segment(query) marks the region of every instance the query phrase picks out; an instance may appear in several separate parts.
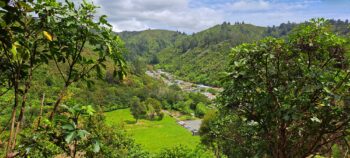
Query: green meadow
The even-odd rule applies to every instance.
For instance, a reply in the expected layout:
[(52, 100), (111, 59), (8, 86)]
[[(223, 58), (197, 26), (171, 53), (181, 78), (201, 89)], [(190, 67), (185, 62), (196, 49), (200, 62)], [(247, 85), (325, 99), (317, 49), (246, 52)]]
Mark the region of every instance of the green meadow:
[(141, 144), (144, 149), (150, 152), (154, 153), (159, 151), (164, 148), (168, 148), (180, 145), (189, 147), (194, 149), (200, 142), (200, 136), (192, 136), (192, 133), (187, 130), (179, 125), (177, 123), (175, 119), (167, 115), (163, 119), (159, 121), (139, 120), (136, 124), (136, 121), (131, 114), (129, 109), (121, 109), (123, 110), (118, 110), (106, 113), (106, 120), (108, 124), (113, 125), (124, 125), (128, 133), (132, 135), (136, 142), (136, 143)]

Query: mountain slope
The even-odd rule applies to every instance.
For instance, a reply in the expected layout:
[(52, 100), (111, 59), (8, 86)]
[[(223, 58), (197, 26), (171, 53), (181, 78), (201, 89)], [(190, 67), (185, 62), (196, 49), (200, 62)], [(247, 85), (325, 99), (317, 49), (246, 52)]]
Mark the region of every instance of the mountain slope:
[[(250, 43), (261, 39), (268, 36), (277, 37), (284, 37), (290, 33), (300, 24), (292, 23), (283, 23), (278, 26), (268, 27), (261, 27), (248, 24), (242, 24), (238, 23), (232, 24), (226, 22), (195, 34), (187, 35), (179, 32), (162, 30), (149, 30), (137, 32), (123, 32), (119, 34), (126, 43), (126, 48), (130, 51), (127, 56), (127, 60), (132, 62), (134, 67), (139, 74), (144, 72), (146, 68), (146, 64), (151, 64), (172, 73), (181, 78), (188, 81), (219, 86), (220, 73), (224, 71), (228, 61), (228, 57), (230, 50), (234, 47), (243, 43)], [(340, 35), (345, 35), (349, 33), (349, 21), (329, 20), (330, 29)]]
[(163, 49), (167, 47), (171, 46), (175, 43), (176, 39), (180, 38), (185, 35), (182, 34), (182, 33), (174, 31), (160, 30), (148, 30), (144, 31), (140, 31), (140, 32), (135, 31), (131, 32), (127, 31), (119, 33), (117, 34), (125, 41), (125, 45), (128, 51), (128, 52), (125, 56), (126, 60), (130, 61), (134, 61), (139, 57), (143, 57), (147, 59), (147, 60), (151, 60), (153, 56), (154, 55)]
[(266, 33), (266, 28), (245, 24), (239, 24), (231, 25), (225, 22), (224, 24), (215, 26), (209, 29), (187, 37), (181, 40), (181, 42), (176, 43), (174, 47), (169, 47), (161, 51), (158, 55), (161, 62), (158, 67), (173, 73), (178, 76), (182, 77), (186, 80), (212, 85), (219, 85), (220, 74), (225, 68), (228, 62), (227, 58), (232, 47), (245, 43), (253, 42), (263, 38)]

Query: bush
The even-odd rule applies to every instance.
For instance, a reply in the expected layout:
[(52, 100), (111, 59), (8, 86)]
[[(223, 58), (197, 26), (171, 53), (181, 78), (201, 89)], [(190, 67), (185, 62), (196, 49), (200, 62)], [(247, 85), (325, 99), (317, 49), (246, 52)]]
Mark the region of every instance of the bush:
[(230, 64), (227, 71), (227, 75), (223, 80), (224, 90), (219, 98), (219, 117), (221, 122), (215, 133), (221, 133), (220, 148), (230, 157), (238, 157), (234, 149), (240, 150), (240, 153), (246, 153), (244, 157), (258, 156), (277, 157), (306, 157), (320, 153), (330, 153), (329, 147), (343, 140), (347, 135), (350, 122), (350, 106), (349, 102), (350, 76), (350, 70), (348, 54), (345, 47), (348, 41), (344, 38), (330, 32), (324, 19), (315, 19), (295, 29), (294, 33), (288, 36), (288, 40), (282, 39), (268, 38), (252, 44), (244, 44), (233, 49)]
[(215, 94), (213, 95), (217, 94), (217, 91), (211, 88), (210, 88), (206, 91), (213, 94)]
[(336, 144), (332, 146), (332, 157), (335, 158), (343, 158), (341, 151), (338, 145)]
[(191, 150), (182, 146), (175, 146), (177, 147), (164, 149), (155, 157), (160, 158), (188, 158), (189, 156), (189, 152), (190, 154)]
[(179, 145), (181, 146), (175, 146), (177, 147), (163, 149), (159, 154), (154, 157), (159, 158), (210, 158), (214, 157), (213, 153), (207, 150), (203, 147), (202, 146), (198, 146), (194, 149), (190, 149), (186, 147)]
[(182, 107), (181, 112), (184, 114), (192, 114), (193, 112), (193, 111), (190, 107), (190, 105), (186, 104)]
[(202, 117), (207, 113), (208, 109), (204, 103), (201, 102), (197, 104), (195, 112), (196, 116), (201, 117)]

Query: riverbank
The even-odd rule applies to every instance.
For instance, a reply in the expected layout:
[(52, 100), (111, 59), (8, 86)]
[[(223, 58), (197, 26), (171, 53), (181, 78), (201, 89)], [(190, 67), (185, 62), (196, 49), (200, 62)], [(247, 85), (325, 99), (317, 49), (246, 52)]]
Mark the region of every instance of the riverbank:
[(146, 74), (151, 77), (156, 79), (161, 80), (169, 86), (173, 85), (177, 85), (179, 87), (184, 91), (191, 92), (195, 92), (203, 94), (211, 100), (215, 99), (217, 95), (217, 93), (221, 92), (223, 89), (221, 88), (213, 87), (201, 84), (197, 84), (181, 80), (177, 79), (175, 76), (170, 73), (164, 71), (160, 69), (156, 70), (150, 71), (146, 71)]

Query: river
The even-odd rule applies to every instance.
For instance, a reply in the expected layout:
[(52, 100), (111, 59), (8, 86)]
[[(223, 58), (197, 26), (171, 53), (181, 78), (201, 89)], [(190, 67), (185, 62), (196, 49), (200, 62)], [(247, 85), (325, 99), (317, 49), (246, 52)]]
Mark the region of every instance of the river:
[(157, 79), (161, 80), (165, 83), (170, 86), (175, 84), (176, 85), (180, 87), (183, 91), (192, 92), (197, 92), (202, 94), (209, 98), (211, 100), (215, 99), (216, 97), (216, 95), (207, 90), (211, 89), (217, 92), (221, 92), (223, 89), (221, 88), (213, 87), (201, 84), (197, 84), (181, 80), (177, 79), (176, 78), (175, 76), (170, 73), (164, 71), (160, 69), (157, 70), (151, 71), (146, 71), (146, 74), (151, 77)]

